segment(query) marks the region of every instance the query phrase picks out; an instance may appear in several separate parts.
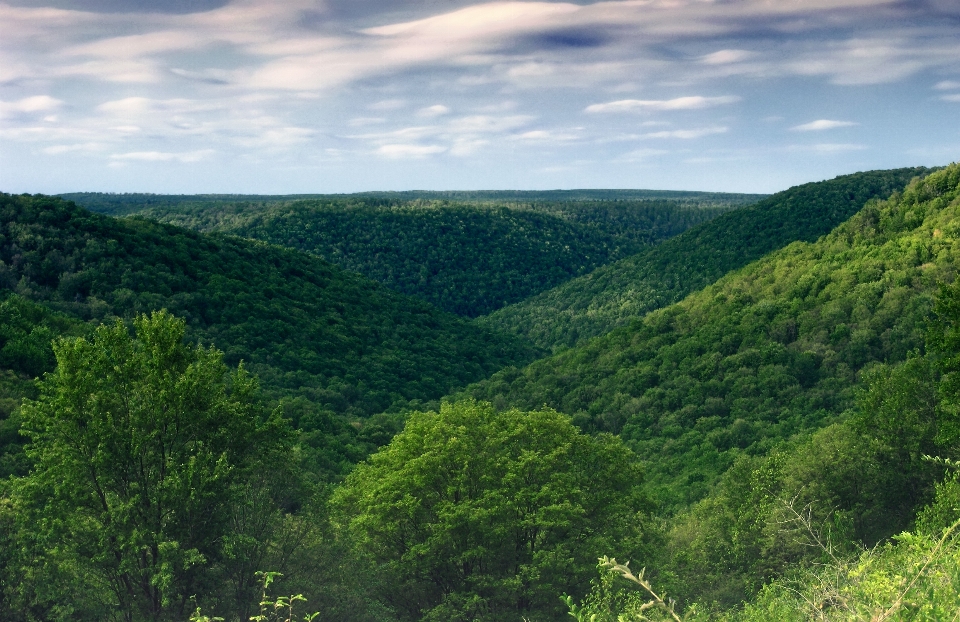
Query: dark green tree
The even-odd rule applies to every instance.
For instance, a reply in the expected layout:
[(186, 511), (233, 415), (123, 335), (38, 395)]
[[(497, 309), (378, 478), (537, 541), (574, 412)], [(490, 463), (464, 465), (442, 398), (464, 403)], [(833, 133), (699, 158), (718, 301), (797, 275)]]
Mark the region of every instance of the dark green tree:
[(219, 351), (184, 343), (184, 322), (163, 311), (134, 319), (135, 338), (120, 321), (98, 328), (91, 339), (60, 339), (53, 344), (58, 368), (41, 380), (39, 400), (23, 402), (23, 430), (32, 441), (28, 452), (36, 464), (28, 476), (16, 482), (13, 498), (46, 570), (37, 570), (37, 560), (28, 563), (18, 597), (22, 611), (48, 603), (42, 617), (60, 617), (71, 598), (70, 577), (86, 587), (106, 609), (124, 620), (185, 619), (193, 595), (214, 606), (243, 609), (242, 604), (224, 605), (217, 598), (242, 597), (254, 587), (250, 535), (269, 540), (264, 518), (278, 513), (277, 499), (265, 484), (291, 440), (278, 411), (266, 417), (259, 400), (257, 382), (241, 368), (229, 373)]
[(641, 477), (638, 458), (611, 435), (592, 437), (579, 433), (566, 416), (551, 410), (496, 412), (488, 403), (468, 401), (443, 405), (440, 412), (415, 413), (392, 443), (358, 467), (332, 499), (340, 526), (389, 581), (383, 597), (408, 620), (556, 620), (563, 614), (559, 593), (582, 594), (589, 585), (599, 553), (616, 549), (636, 559), (642, 557), (640, 512), (646, 507), (639, 489)]

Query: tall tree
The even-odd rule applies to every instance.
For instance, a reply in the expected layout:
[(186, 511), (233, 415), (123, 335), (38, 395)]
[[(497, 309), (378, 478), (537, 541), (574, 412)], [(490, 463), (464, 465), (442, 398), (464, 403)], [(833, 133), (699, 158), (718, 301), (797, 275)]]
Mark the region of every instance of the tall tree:
[[(237, 544), (247, 540), (235, 532), (248, 523), (250, 491), (263, 491), (262, 474), (288, 447), (290, 437), (279, 414), (265, 415), (258, 397), (257, 382), (241, 368), (230, 374), (219, 351), (184, 344), (185, 323), (164, 311), (134, 319), (135, 338), (120, 321), (98, 328), (91, 339), (62, 339), (53, 344), (58, 367), (40, 383), (40, 398), (22, 406), (23, 428), (32, 441), (29, 451), (36, 467), (17, 484), (16, 497), (33, 532), (43, 539), (48, 564), (64, 576), (69, 566), (90, 585), (103, 587), (99, 600), (125, 620), (184, 619), (192, 595), (214, 600), (228, 582), (250, 584), (252, 577), (231, 577), (232, 570), (252, 575), (257, 568), (229, 562), (240, 557)], [(258, 493), (260, 512), (269, 514), (277, 499)]]
[(556, 594), (583, 592), (592, 577), (597, 557), (610, 547), (638, 558), (642, 531), (638, 514), (646, 507), (640, 489), (639, 459), (611, 435), (589, 436), (580, 433), (566, 416), (551, 410), (496, 412), (489, 404), (468, 401), (443, 405), (439, 413), (415, 413), (389, 446), (358, 467), (334, 497), (341, 527), (351, 535), (356, 545), (390, 580), (384, 597), (408, 620), (535, 620), (558, 619), (562, 612)]

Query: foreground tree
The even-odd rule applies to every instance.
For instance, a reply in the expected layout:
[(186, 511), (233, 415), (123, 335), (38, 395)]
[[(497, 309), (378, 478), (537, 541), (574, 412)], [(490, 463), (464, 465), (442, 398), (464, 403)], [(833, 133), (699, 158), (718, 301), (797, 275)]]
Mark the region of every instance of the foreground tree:
[(551, 410), (496, 412), (490, 404), (469, 401), (443, 405), (440, 412), (415, 413), (390, 444), (353, 472), (332, 499), (340, 526), (387, 580), (383, 596), (407, 620), (554, 620), (563, 615), (558, 593), (581, 593), (588, 587), (599, 552), (612, 549), (642, 558), (641, 512), (647, 508), (639, 489), (641, 477), (637, 457), (612, 436), (591, 437), (580, 433), (566, 416)]
[(258, 555), (256, 537), (269, 538), (268, 524), (279, 511), (270, 476), (287, 450), (290, 437), (279, 415), (264, 416), (255, 380), (241, 368), (230, 374), (217, 350), (184, 344), (184, 322), (163, 311), (135, 319), (135, 338), (121, 322), (98, 328), (91, 339), (59, 340), (53, 345), (58, 367), (40, 383), (40, 398), (22, 406), (23, 429), (32, 441), (29, 452), (35, 465), (29, 476), (17, 482), (13, 499), (40, 556), (24, 565), (24, 582), (18, 596), (21, 610), (45, 606), (42, 617), (75, 617), (91, 604), (70, 604), (70, 581), (89, 590), (85, 597), (125, 620), (185, 619), (194, 595), (206, 604), (222, 608), (224, 598), (242, 598), (255, 587), (253, 563)]

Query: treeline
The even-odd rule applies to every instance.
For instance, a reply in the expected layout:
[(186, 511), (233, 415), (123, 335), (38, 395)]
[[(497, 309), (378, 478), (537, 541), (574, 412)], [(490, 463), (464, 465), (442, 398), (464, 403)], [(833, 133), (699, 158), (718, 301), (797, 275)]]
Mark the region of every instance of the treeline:
[(828, 181), (805, 184), (776, 194), (753, 205), (738, 209), (698, 226), (659, 245), (601, 268), (522, 302), (506, 307), (478, 320), (479, 324), (524, 336), (545, 349), (568, 347), (605, 333), (653, 310), (667, 306), (708, 285), (724, 275), (794, 241), (814, 241), (857, 212), (870, 198), (885, 198), (915, 177), (928, 172), (923, 167), (852, 174)]
[(214, 197), (185, 197), (178, 203), (171, 197), (143, 196), (143, 205), (128, 202), (126, 195), (77, 195), (89, 207), (111, 213), (131, 213), (205, 232), (215, 231), (256, 239), (315, 254), (348, 270), (358, 272), (396, 291), (417, 296), (446, 311), (473, 318), (551, 288), (605, 264), (630, 255), (742, 204), (740, 194), (725, 199), (697, 197), (699, 202), (672, 200), (558, 201), (508, 204), (473, 204), (421, 199), (399, 201), (394, 195), (376, 196), (365, 194), (333, 199), (284, 201), (275, 200), (231, 201)]

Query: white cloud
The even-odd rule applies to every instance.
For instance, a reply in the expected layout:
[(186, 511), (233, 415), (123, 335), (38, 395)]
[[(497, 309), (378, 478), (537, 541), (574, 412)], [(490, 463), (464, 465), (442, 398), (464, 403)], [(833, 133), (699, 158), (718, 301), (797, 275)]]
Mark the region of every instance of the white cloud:
[(719, 65), (739, 62), (755, 56), (754, 52), (744, 50), (728, 49), (724, 49), (704, 56), (700, 59), (702, 63), (710, 65)]
[(442, 116), (450, 113), (451, 109), (445, 105), (438, 104), (422, 108), (417, 112), (418, 116), (428, 118)]
[(188, 163), (197, 162), (205, 158), (214, 153), (214, 151), (210, 149), (187, 152), (169, 152), (149, 151), (131, 152), (111, 155), (111, 160), (118, 161), (161, 162), (168, 162), (175, 161), (183, 163)]
[(960, 94), (950, 94), (948, 95), (944, 95), (940, 97), (941, 100), (949, 102), (960, 102)]
[(663, 111), (674, 110), (687, 110), (700, 109), (737, 102), (741, 99), (736, 96), (705, 97), (701, 96), (689, 96), (666, 100), (646, 100), (628, 99), (599, 104), (593, 104), (586, 107), (585, 112), (590, 113), (605, 113), (628, 112), (647, 110)]
[(661, 139), (671, 138), (686, 139), (695, 139), (710, 135), (726, 133), (729, 129), (724, 126), (715, 126), (693, 129), (673, 130), (648, 133), (642, 135), (642, 138)]
[(820, 131), (853, 126), (858, 125), (857, 123), (848, 121), (829, 120), (821, 119), (792, 127), (790, 131)]
[(0, 117), (6, 117), (26, 113), (43, 113), (59, 109), (64, 103), (63, 101), (46, 95), (39, 95), (24, 98), (16, 101), (8, 102), (4, 101), (0, 102)]
[(946, 80), (938, 83), (934, 86), (934, 89), (939, 90), (947, 90), (960, 89), (960, 81), (950, 80)]
[(580, 138), (579, 130), (583, 128), (578, 128), (572, 131), (554, 130), (534, 130), (521, 133), (512, 137), (517, 140), (536, 142), (567, 142)]

